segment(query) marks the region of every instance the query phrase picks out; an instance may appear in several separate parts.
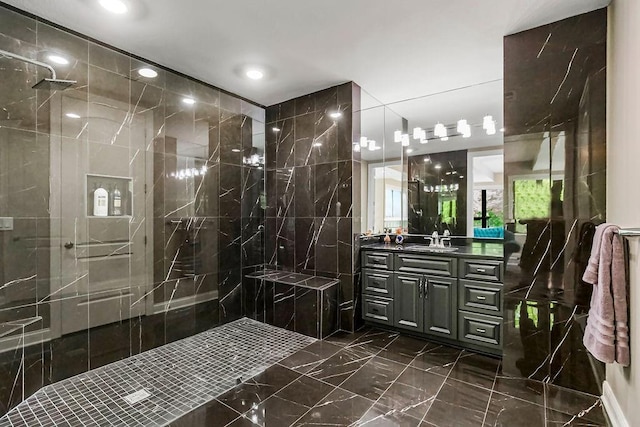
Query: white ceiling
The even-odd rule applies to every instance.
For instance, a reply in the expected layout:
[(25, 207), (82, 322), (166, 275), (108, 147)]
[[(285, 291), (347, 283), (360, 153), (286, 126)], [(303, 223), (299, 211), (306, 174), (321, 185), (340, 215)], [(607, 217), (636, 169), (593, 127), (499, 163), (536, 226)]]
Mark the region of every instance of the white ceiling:
[[(97, 0), (8, 0), (7, 3), (59, 24), (265, 105), (269, 105), (347, 81), (355, 81), (384, 104), (502, 78), (502, 42), (505, 35), (606, 6), (610, 0), (495, 0), (479, 2), (472, 0), (325, 0), (313, 2), (297, 0), (180, 0), (128, 0), (131, 12), (123, 16), (110, 14), (97, 5)], [(258, 82), (245, 79), (240, 71), (247, 64), (260, 65), (268, 71), (267, 79)], [(502, 92), (491, 95), (501, 101)]]

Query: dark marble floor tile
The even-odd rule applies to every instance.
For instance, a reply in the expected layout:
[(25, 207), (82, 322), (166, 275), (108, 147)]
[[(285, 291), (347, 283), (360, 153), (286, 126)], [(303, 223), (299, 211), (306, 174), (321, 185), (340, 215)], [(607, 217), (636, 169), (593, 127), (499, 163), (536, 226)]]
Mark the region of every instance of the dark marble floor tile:
[[(226, 425), (226, 427), (255, 427), (259, 425), (254, 423), (243, 415), (232, 422)], [(222, 426), (222, 424), (219, 424), (215, 423), (210, 425), (214, 426), (218, 426), (218, 425)]]
[(378, 330), (372, 330), (353, 341), (348, 347), (358, 347), (369, 351), (373, 353), (377, 353), (387, 346), (397, 338), (399, 334), (395, 332), (382, 331)]
[(401, 373), (405, 369), (406, 365), (401, 364), (378, 357), (374, 357), (341, 385), (341, 387), (348, 390), (370, 399), (375, 400), (382, 395)]
[(458, 380), (489, 389), (492, 389), (494, 380), (496, 376), (500, 361), (494, 358), (489, 357), (464, 351), (460, 357), (456, 362), (449, 375), (449, 378)]
[(439, 375), (413, 368), (407, 368), (393, 384), (383, 394), (378, 400), (378, 404), (389, 409), (394, 409), (421, 420), (430, 408), (440, 390), (445, 378)]
[(309, 408), (305, 406), (286, 400), (274, 395), (258, 405), (250, 409), (244, 416), (255, 424), (266, 427), (270, 427), (289, 426), (309, 410)]
[(213, 400), (208, 403), (173, 422), (170, 425), (174, 427), (189, 427), (199, 425), (217, 425), (224, 426), (239, 417), (240, 417), (240, 413), (223, 404), (217, 400)]
[(423, 370), (443, 375), (448, 375), (462, 351), (462, 350), (457, 349), (442, 345), (435, 345), (429, 344), (425, 350), (414, 359), (410, 366)]
[(419, 354), (424, 350), (428, 343), (426, 341), (406, 336), (401, 335), (379, 353), (378, 356), (402, 363), (408, 364)]
[(261, 403), (278, 391), (298, 378), (301, 375), (289, 369), (278, 365), (274, 365), (258, 375), (237, 386), (231, 390), (218, 397), (221, 402), (241, 413), (245, 412), (251, 408)]
[(339, 389), (335, 389), (304, 416), (293, 425), (298, 426), (308, 426), (312, 425), (335, 426), (347, 426), (359, 420), (366, 411), (372, 406), (372, 402), (360, 396), (345, 390)]
[(278, 363), (282, 365), (301, 373), (306, 373), (312, 370), (342, 349), (342, 347), (325, 341), (317, 341)]
[(571, 415), (556, 411), (547, 408), (546, 413), (546, 427), (605, 427), (610, 426), (605, 422), (598, 422), (592, 421), (578, 414)]
[(497, 376), (493, 389), (494, 393), (498, 393), (522, 399), (540, 405), (544, 405), (544, 384), (538, 381), (524, 378), (507, 377), (503, 376)]
[(438, 394), (426, 415), (424, 420), (437, 425), (441, 425), (445, 426), (454, 425), (458, 427), (469, 426), (478, 426), (482, 424), (491, 392), (483, 388), (452, 380), (447, 380)]
[(291, 401), (308, 407), (312, 407), (330, 393), (335, 388), (330, 385), (306, 376), (302, 376), (288, 386), (277, 393), (277, 396), (283, 399)]
[(543, 406), (538, 405), (510, 396), (503, 395), (498, 393), (493, 393), (489, 405), (486, 415), (484, 425), (487, 426), (504, 427), (527, 426), (545, 426), (545, 410)]
[(421, 420), (413, 417), (399, 410), (393, 409), (389, 409), (382, 405), (376, 404), (370, 409), (364, 415), (355, 425), (359, 427), (386, 427), (390, 426), (405, 427), (416, 427), (421, 426)]
[(370, 328), (364, 327), (359, 330), (355, 332), (339, 331), (324, 339), (324, 341), (337, 345), (345, 346), (350, 344), (357, 339), (369, 332), (370, 332)]
[(397, 383), (407, 385), (422, 390), (433, 391), (437, 392), (445, 381), (446, 377), (427, 371), (411, 367), (408, 367), (396, 380)]
[(329, 383), (334, 385), (338, 385), (342, 383), (370, 360), (373, 356), (370, 352), (356, 347), (352, 348), (344, 348), (307, 373), (309, 376)]
[(600, 397), (552, 385), (553, 384), (545, 384), (546, 405), (549, 410), (561, 412), (573, 416), (581, 415), (577, 418), (598, 424), (606, 425), (606, 418), (603, 412), (603, 408)]

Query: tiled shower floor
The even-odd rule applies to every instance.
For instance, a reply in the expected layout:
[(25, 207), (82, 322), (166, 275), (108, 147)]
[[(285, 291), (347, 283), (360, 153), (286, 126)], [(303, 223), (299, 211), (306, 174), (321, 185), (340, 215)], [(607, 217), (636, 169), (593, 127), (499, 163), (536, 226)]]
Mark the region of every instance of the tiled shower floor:
[[(238, 383), (252, 377), (278, 361), (313, 343), (315, 339), (245, 318), (170, 344), (165, 345), (45, 387), (20, 404), (0, 419), (0, 427), (11, 426), (79, 426), (112, 425), (134, 426), (147, 425), (166, 425), (228, 390)], [(150, 396), (131, 404), (124, 397), (141, 390)]]
[(173, 423), (173, 427), (212, 426), (277, 426), (379, 426), (426, 427), (503, 426), (507, 427), (570, 426), (605, 426), (606, 421), (599, 397), (529, 380), (501, 376), (499, 360), (465, 351), (383, 331), (371, 330), (339, 335), (312, 344)]

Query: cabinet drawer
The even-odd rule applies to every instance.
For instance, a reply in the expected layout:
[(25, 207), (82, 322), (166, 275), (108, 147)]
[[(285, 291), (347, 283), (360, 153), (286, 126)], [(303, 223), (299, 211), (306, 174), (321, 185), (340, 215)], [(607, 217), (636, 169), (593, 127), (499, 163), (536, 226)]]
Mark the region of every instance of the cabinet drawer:
[(369, 321), (381, 323), (389, 325), (393, 325), (393, 300), (384, 298), (371, 297), (363, 295), (362, 313), (364, 319)]
[(484, 280), (502, 282), (502, 278), (503, 262), (501, 261), (486, 260), (466, 259), (461, 259), (460, 262), (459, 276), (461, 279)]
[(503, 285), (496, 283), (470, 281), (460, 279), (459, 284), (459, 309), (482, 313), (492, 315), (502, 315), (502, 291)]
[(380, 269), (393, 270), (393, 253), (389, 252), (381, 252), (365, 251), (363, 253), (362, 268), (373, 268)]
[(393, 273), (388, 271), (375, 270), (371, 269), (363, 269), (363, 293), (391, 298), (393, 295)]
[(396, 254), (396, 271), (405, 272), (440, 276), (451, 277), (456, 277), (456, 262), (455, 258), (416, 255), (408, 254)]
[(500, 349), (502, 344), (502, 318), (463, 311), (459, 311), (458, 318), (458, 324), (459, 330), (458, 339), (461, 341), (493, 349)]

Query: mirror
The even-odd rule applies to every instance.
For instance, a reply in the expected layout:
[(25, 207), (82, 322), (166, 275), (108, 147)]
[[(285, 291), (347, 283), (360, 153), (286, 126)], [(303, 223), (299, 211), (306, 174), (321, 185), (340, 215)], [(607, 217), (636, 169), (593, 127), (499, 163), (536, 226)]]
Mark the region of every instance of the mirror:
[(436, 230), (441, 233), (448, 229), (454, 236), (493, 238), (503, 239), (505, 216), (503, 210), (504, 169), (502, 115), (502, 79), (472, 86), (388, 104), (381, 103), (364, 90), (362, 91), (361, 140), (354, 143), (354, 150), (360, 151), (362, 166), (362, 232), (382, 233), (386, 229), (404, 228), (408, 234), (430, 234)]

